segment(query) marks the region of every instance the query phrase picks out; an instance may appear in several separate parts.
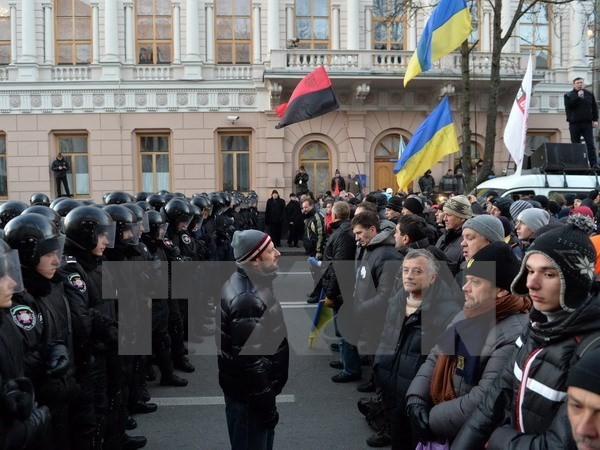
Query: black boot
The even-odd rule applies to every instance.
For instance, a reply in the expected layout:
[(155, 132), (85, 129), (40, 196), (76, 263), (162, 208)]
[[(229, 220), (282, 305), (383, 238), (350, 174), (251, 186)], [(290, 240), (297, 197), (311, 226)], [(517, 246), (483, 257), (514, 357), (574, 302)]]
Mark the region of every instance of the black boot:
[(144, 414), (156, 412), (158, 408), (157, 404), (139, 401), (130, 406), (129, 410), (131, 414)]
[(163, 386), (167, 386), (182, 387), (187, 386), (188, 382), (188, 380), (178, 376), (174, 374), (169, 375), (171, 376), (161, 378), (160, 383)]
[(125, 439), (121, 441), (121, 446), (123, 450), (130, 450), (142, 448), (146, 445), (147, 441), (146, 437), (142, 436), (130, 436), (125, 434)]
[(186, 356), (182, 356), (175, 360), (173, 364), (174, 368), (181, 370), (188, 373), (191, 373), (195, 371), (195, 367), (191, 364)]

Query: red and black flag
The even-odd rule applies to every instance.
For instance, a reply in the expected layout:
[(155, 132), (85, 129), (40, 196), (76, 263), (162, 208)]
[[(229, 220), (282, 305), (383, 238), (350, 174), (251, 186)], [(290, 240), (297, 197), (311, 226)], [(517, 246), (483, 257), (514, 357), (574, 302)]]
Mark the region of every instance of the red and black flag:
[(314, 118), (335, 110), (339, 108), (339, 104), (332, 87), (331, 82), (324, 68), (321, 66), (304, 77), (293, 91), (288, 103), (281, 104), (275, 108), (277, 115), (282, 119), (274, 128), (279, 129), (291, 124)]

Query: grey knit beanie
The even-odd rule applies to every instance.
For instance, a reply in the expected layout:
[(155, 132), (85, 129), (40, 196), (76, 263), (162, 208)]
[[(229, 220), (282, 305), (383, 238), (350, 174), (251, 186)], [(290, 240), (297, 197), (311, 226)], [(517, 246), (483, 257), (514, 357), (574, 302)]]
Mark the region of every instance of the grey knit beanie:
[(233, 236), (232, 245), (235, 260), (239, 263), (245, 263), (254, 260), (260, 256), (268, 246), (271, 241), (271, 237), (267, 234), (257, 230), (246, 230), (242, 231), (236, 231)]
[(533, 208), (533, 206), (530, 202), (523, 200), (518, 200), (509, 206), (510, 215), (514, 218), (517, 218), (521, 212), (525, 210), (526, 209)]
[(548, 223), (550, 217), (548, 212), (544, 210), (535, 208), (531, 208), (525, 210), (521, 212), (517, 218), (517, 220), (522, 222), (534, 233), (540, 228)]
[(477, 232), (490, 242), (504, 241), (504, 228), (502, 222), (497, 217), (489, 215), (480, 215), (467, 220), (463, 225), (463, 229), (469, 228)]

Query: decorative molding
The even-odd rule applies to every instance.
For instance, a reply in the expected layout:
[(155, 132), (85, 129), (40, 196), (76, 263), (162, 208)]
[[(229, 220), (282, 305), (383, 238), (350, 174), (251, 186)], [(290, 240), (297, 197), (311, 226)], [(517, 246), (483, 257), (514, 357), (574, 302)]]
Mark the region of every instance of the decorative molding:
[(370, 85), (367, 83), (362, 83), (355, 87), (355, 98), (357, 102), (361, 104), (365, 102), (365, 101), (369, 95), (370, 91)]

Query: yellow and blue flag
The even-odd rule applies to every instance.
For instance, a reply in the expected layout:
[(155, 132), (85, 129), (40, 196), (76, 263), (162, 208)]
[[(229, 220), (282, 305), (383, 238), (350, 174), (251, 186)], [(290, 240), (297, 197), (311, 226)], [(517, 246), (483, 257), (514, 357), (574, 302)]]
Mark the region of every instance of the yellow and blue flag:
[(313, 322), (309, 336), (309, 348), (314, 348), (316, 345), (320, 331), (330, 322), (333, 320), (333, 309), (325, 306), (324, 305), (323, 291), (321, 291), (320, 299), (319, 300), (313, 321)]
[(423, 122), (415, 132), (393, 170), (396, 174), (398, 186), (405, 192), (412, 181), (429, 169), (445, 156), (459, 150), (458, 140), (454, 126), (448, 98), (444, 97), (441, 102), (435, 109)]
[(424, 29), (420, 40), (407, 68), (404, 78), (404, 86), (420, 73), (429, 70), (432, 63), (459, 47), (472, 31), (471, 14), (464, 0), (441, 0), (435, 8)]

